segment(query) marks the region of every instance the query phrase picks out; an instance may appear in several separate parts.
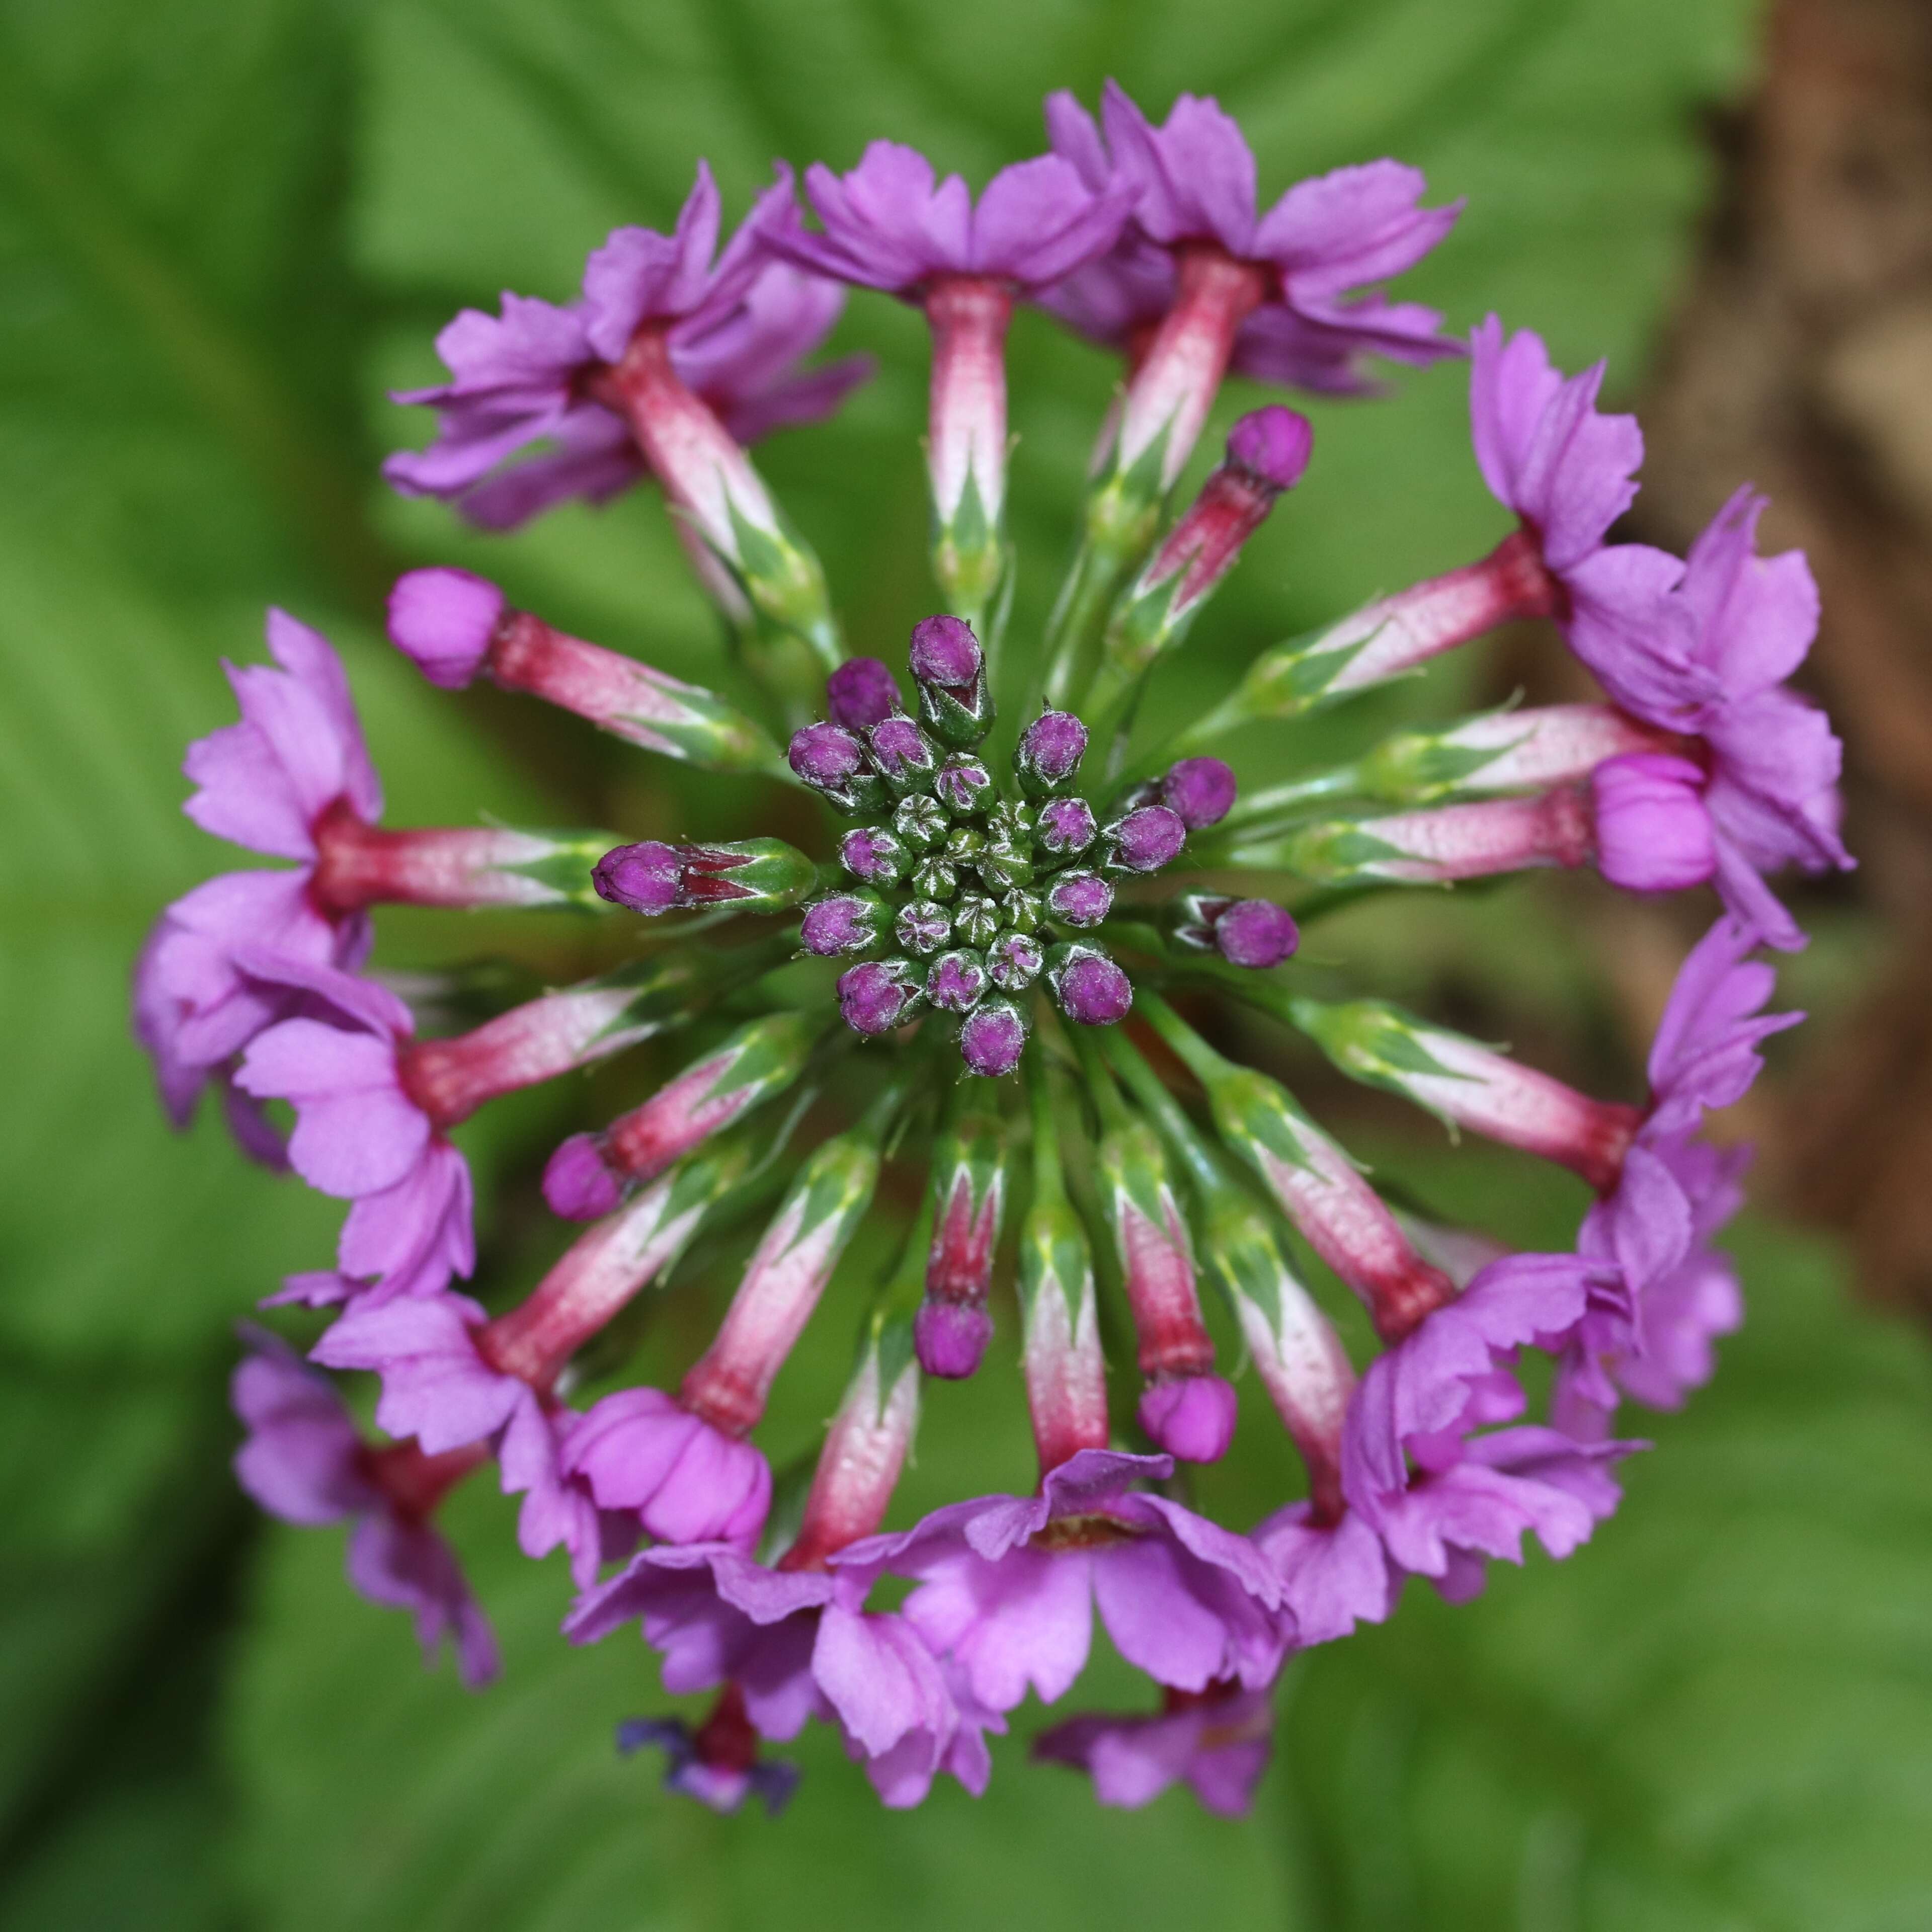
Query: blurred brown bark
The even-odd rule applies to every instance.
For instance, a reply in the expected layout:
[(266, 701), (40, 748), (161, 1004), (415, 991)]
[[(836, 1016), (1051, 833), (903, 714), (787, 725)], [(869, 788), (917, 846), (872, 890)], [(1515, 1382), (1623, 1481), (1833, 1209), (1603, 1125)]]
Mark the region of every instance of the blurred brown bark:
[(1750, 1123), (1766, 1142), (1761, 1178), (1780, 1207), (1847, 1234), (1867, 1292), (1932, 1316), (1932, 4), (1927, 0), (1782, 0), (1768, 15), (1764, 69), (1755, 99), (1718, 128), (1722, 191), (1641, 410), (1649, 450), (1635, 533), (1681, 550), (1741, 478), (1751, 478), (1774, 499), (1763, 529), (1766, 548), (1805, 548), (1823, 591), (1824, 628), (1805, 675), (1846, 740), (1846, 839), (1862, 865), (1844, 890), (1870, 920), (1874, 970), (1859, 998), (1810, 1030), (1808, 1052)]

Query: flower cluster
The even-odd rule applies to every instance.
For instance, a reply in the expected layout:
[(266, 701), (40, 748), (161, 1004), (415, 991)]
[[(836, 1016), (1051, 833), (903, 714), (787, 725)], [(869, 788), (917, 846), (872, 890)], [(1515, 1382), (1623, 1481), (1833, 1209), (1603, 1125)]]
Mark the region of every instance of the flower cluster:
[[(323, 638), (272, 612), (268, 666), (230, 670), (241, 716), (189, 752), (196, 822), (282, 867), (224, 873), (165, 909), (136, 968), (134, 1022), (178, 1124), (213, 1087), (244, 1151), (349, 1204), (333, 1261), (268, 1298), (322, 1312), (309, 1358), (254, 1328), (235, 1383), (243, 1485), (291, 1522), (350, 1521), (350, 1580), (482, 1684), (497, 1668), (488, 1626), (433, 1518), (453, 1484), (494, 1464), (530, 1556), (568, 1552), (572, 1642), (640, 1629), (671, 1694), (711, 1693), (708, 1715), (627, 1721), (620, 1748), (662, 1749), (670, 1785), (718, 1808), (784, 1801), (796, 1773), (764, 1747), (829, 1723), (889, 1805), (916, 1804), (942, 1773), (978, 1792), (1011, 1713), (1070, 1691), (1100, 1624), (1160, 1691), (1157, 1709), (1068, 1718), (1034, 1737), (1034, 1756), (1085, 1769), (1102, 1802), (1138, 1805), (1178, 1781), (1217, 1811), (1242, 1810), (1269, 1754), (1270, 1688), (1291, 1654), (1389, 1616), (1412, 1576), (1461, 1599), (1530, 1536), (1567, 1557), (1617, 1505), (1620, 1403), (1680, 1403), (1742, 1310), (1715, 1234), (1738, 1203), (1741, 1159), (1702, 1133), (1756, 1075), (1772, 974), (1752, 953), (1803, 942), (1765, 874), (1839, 867), (1837, 740), (1786, 684), (1818, 617), (1803, 558), (1756, 554), (1761, 499), (1740, 491), (1684, 559), (1611, 538), (1642, 454), (1637, 426), (1492, 316), (1467, 341), (1474, 460), (1511, 525), (1491, 554), (1259, 655), (1225, 699), (1150, 730), (1141, 697), (1312, 456), (1307, 420), (1278, 404), (1244, 415), (1192, 496), (1174, 494), (1229, 371), (1316, 392), (1368, 393), (1367, 357), (1420, 365), (1463, 354), (1432, 312), (1382, 292), (1450, 231), (1414, 172), (1387, 160), (1298, 184), (1262, 212), (1246, 143), (1214, 102), (1184, 97), (1159, 126), (1111, 85), (1098, 123), (1066, 95), (1047, 104), (1052, 148), (972, 193), (908, 148), (877, 142), (849, 174), (784, 172), (720, 252), (718, 196), (704, 170), (671, 234), (621, 229), (590, 256), (578, 299), (463, 314), (442, 335), (436, 440), (387, 472), (490, 527), (652, 478), (769, 716), (560, 630), (466, 571), (414, 569), (394, 586), (390, 637), (438, 687), (489, 680), (668, 760), (754, 780), (798, 842), (466, 826), (390, 829), (344, 675)], [(1714, 886), (1723, 909), (1671, 995), (1640, 1100), (1598, 1100), (1454, 1031), (1303, 968), (1299, 928), (1349, 896), (1558, 865), (1642, 893)], [(821, 568), (746, 452), (762, 434), (826, 415), (863, 370), (800, 368), (838, 316), (846, 284), (885, 292), (923, 312), (933, 344), (926, 450), (940, 610), (912, 626), (903, 669), (848, 653)], [(1583, 1178), (1596, 1197), (1568, 1251), (1524, 1254), (1390, 1201), (1286, 1087), (1214, 1044), (1222, 1000), (1246, 1002), (1353, 1078)], [(1080, 511), (1075, 558), (1043, 635), (1002, 674), (1015, 559), (1006, 533), (1005, 338), (1027, 303), (1126, 358)], [(544, 1198), (580, 1232), (527, 1293), (472, 1298), (476, 1204), (456, 1130), (482, 1106), (657, 1040), (678, 1070), (550, 1155)], [(1515, 620), (1544, 621), (1602, 687), (1598, 702), (1502, 710), (1397, 734), (1347, 764), (1244, 788), (1241, 746)], [(481, 1022), (459, 1032), (369, 968), (374, 908), (404, 904), (601, 918), (622, 962), (591, 979), (512, 1001), (498, 976), (452, 970)], [(982, 1370), (1010, 1282), (1039, 1483), (892, 1520), (922, 1401)], [(815, 1455), (775, 1474), (758, 1440), (771, 1390), (881, 1192), (918, 1203), (866, 1306), (852, 1377)], [(1303, 1471), (1262, 1522), (1217, 1524), (1193, 1507), (1187, 1471), (1228, 1453), (1238, 1405), (1232, 1340)], [(671, 1389), (626, 1381), (626, 1310), (665, 1284), (722, 1305), (714, 1337)], [(364, 1437), (328, 1371), (374, 1377), (378, 1441)], [(1103, 1331), (1138, 1386), (1130, 1418), (1110, 1408)], [(1352, 1359), (1332, 1294), (1366, 1310), (1369, 1360)], [(1530, 1350), (1556, 1364), (1540, 1415), (1521, 1370)]]

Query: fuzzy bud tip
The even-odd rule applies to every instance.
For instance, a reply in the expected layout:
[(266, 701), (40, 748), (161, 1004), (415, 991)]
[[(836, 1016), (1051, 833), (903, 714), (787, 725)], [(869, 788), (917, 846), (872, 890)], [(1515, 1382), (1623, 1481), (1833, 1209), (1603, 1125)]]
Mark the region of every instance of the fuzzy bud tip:
[(896, 1025), (911, 997), (911, 990), (900, 973), (885, 962), (868, 962), (848, 970), (837, 982), (837, 992), (842, 1018), (854, 1030), (868, 1037), (884, 1034)]
[(832, 722), (849, 732), (860, 732), (882, 722), (902, 709), (900, 689), (892, 674), (885, 662), (872, 657), (849, 659), (830, 674), (826, 686), (828, 706)]
[(1160, 783), (1160, 802), (1179, 817), (1189, 831), (1202, 831), (1220, 822), (1232, 807), (1237, 794), (1237, 782), (1232, 768), (1219, 758), (1201, 757), (1179, 760), (1168, 770)]
[(914, 1320), (914, 1342), (921, 1366), (928, 1374), (943, 1379), (964, 1380), (977, 1370), (993, 1331), (992, 1317), (982, 1306), (944, 1300), (928, 1300), (922, 1304)]
[(961, 1030), (959, 1043), (962, 1059), (970, 1072), (982, 1078), (1001, 1078), (1012, 1072), (1019, 1066), (1027, 1042), (1027, 1024), (1018, 1008), (1004, 1000), (982, 1006), (967, 1018)]
[(925, 619), (913, 628), (909, 650), (910, 666), (914, 676), (921, 681), (956, 688), (971, 686), (978, 676), (984, 660), (981, 648), (969, 624), (956, 617), (941, 614)]
[(1072, 962), (1060, 976), (1054, 991), (1060, 1006), (1067, 1018), (1079, 1024), (1092, 1026), (1114, 1024), (1125, 1018), (1132, 1004), (1132, 984), (1126, 974), (1114, 960), (1101, 955), (1090, 955)]
[(682, 897), (683, 865), (676, 848), (659, 842), (646, 842), (614, 848), (598, 861), (592, 874), (593, 885), (599, 896), (608, 902), (648, 916), (656, 916), (678, 905)]
[(1269, 901), (1252, 899), (1238, 902), (1223, 911), (1214, 923), (1214, 944), (1222, 957), (1233, 965), (1264, 970), (1279, 965), (1293, 955), (1298, 944), (1298, 928), (1287, 910)]
[(1227, 460), (1247, 471), (1268, 489), (1280, 493), (1294, 487), (1306, 470), (1312, 450), (1312, 428), (1308, 419), (1295, 411), (1274, 404), (1244, 416), (1234, 424), (1226, 443)]
[(1136, 1412), (1142, 1426), (1155, 1442), (1178, 1460), (1200, 1463), (1217, 1462), (1226, 1453), (1232, 1439), (1237, 1414), (1237, 1398), (1232, 1386), (1218, 1375), (1179, 1376), (1154, 1382), (1143, 1392)]
[(502, 593), (493, 583), (466, 571), (447, 567), (414, 570), (397, 579), (388, 599), (388, 632), (392, 641), (415, 662), (428, 681), (443, 688), (460, 689), (469, 684), (479, 672), (506, 607)]
[(607, 1164), (596, 1136), (580, 1132), (567, 1138), (556, 1148), (547, 1164), (543, 1180), (544, 1197), (552, 1211), (562, 1219), (576, 1221), (594, 1220), (612, 1211), (619, 1205), (622, 1194), (620, 1183)]

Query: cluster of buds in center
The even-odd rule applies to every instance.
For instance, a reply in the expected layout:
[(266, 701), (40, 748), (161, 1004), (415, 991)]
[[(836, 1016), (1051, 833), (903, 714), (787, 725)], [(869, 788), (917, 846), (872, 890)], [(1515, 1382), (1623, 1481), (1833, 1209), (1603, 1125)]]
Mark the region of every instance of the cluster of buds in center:
[(968, 623), (942, 614), (915, 626), (908, 652), (917, 716), (908, 712), (892, 671), (879, 659), (854, 659), (828, 685), (830, 719), (797, 730), (788, 748), (790, 768), (839, 812), (864, 821), (839, 840), (839, 861), (856, 885), (815, 899), (806, 908), (800, 936), (806, 952), (831, 958), (870, 955), (843, 973), (837, 988), (842, 1017), (861, 1036), (885, 1035), (928, 1010), (957, 1019), (961, 1055), (973, 1074), (998, 1078), (1018, 1068), (1030, 1028), (1027, 994), (1042, 983), (1066, 1018), (1087, 1027), (1117, 1024), (1132, 1005), (1129, 976), (1093, 934), (1113, 912), (1116, 881), (1158, 874), (1180, 854), (1190, 832), (1218, 824), (1234, 802), (1233, 772), (1211, 757), (1181, 760), (1157, 784), (1135, 787), (1102, 818), (1076, 789), (1088, 744), (1088, 728), (1071, 712), (1046, 710), (1022, 733), (1012, 760), (1018, 796), (1004, 796), (978, 751), (994, 723), (984, 652)]

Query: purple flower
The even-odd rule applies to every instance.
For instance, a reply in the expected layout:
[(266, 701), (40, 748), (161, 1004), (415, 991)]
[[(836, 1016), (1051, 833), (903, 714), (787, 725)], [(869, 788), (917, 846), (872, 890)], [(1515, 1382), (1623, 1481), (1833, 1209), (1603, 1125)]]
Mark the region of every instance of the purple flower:
[(256, 1036), (244, 1054), (236, 1084), (256, 1099), (283, 1098), (294, 1105), (298, 1121), (289, 1144), (289, 1162), (311, 1186), (353, 1202), (338, 1244), (337, 1286), (308, 1282), (293, 1298), (332, 1301), (373, 1280), (378, 1296), (434, 1294), (474, 1267), (472, 1184), (467, 1165), (404, 1082), (400, 1054), (413, 1038), (413, 1022), (405, 1004), (384, 988), (327, 967), (311, 967), (254, 950), (239, 956), (245, 968), (264, 980), (311, 996), (321, 1012), (286, 1019)]
[(172, 903), (156, 921), (135, 970), (133, 1020), (136, 1039), (153, 1058), (164, 1105), (177, 1125), (186, 1125), (202, 1087), (212, 1082), (220, 1088), (238, 1142), (254, 1157), (280, 1165), (280, 1141), (253, 1101), (234, 1090), (232, 1061), (260, 1031), (304, 1009), (303, 992), (243, 970), (238, 956), (258, 949), (316, 968), (353, 970), (366, 958), (372, 935), (366, 914), (333, 912), (310, 890), (318, 852), (315, 827), (326, 813), (341, 804), (366, 821), (380, 817), (383, 800), (340, 663), (326, 638), (279, 610), (270, 610), (266, 626), (268, 648), (279, 668), (226, 666), (242, 718), (191, 745), (183, 768), (198, 788), (183, 808), (203, 829), (253, 850), (301, 862), (298, 871), (223, 874)]
[(352, 1519), (346, 1565), (351, 1584), (370, 1601), (412, 1611), (426, 1662), (433, 1663), (447, 1636), (465, 1685), (478, 1689), (500, 1674), (500, 1661), (489, 1623), (469, 1591), (452, 1550), (425, 1520), (444, 1490), (474, 1465), (469, 1457), (446, 1457), (441, 1466), (410, 1444), (376, 1453), (364, 1441), (328, 1379), (304, 1366), (286, 1343), (251, 1324), (241, 1330), (248, 1351), (231, 1380), (232, 1406), (249, 1433), (234, 1458), (237, 1480), (266, 1511), (304, 1527)]
[(1005, 1729), (1000, 1718), (954, 1688), (947, 1673), (899, 1616), (864, 1613), (853, 1583), (818, 1571), (770, 1570), (728, 1544), (654, 1547), (639, 1553), (622, 1573), (582, 1597), (564, 1624), (574, 1642), (591, 1642), (636, 1618), (646, 1640), (662, 1653), (664, 1688), (674, 1694), (726, 1684), (736, 1693), (751, 1724), (766, 1738), (790, 1739), (812, 1715), (835, 1718), (887, 1804), (896, 1807), (921, 1802), (936, 1772), (947, 1770), (974, 1792), (983, 1790), (990, 1768), (982, 1733)]
[(1348, 1636), (1358, 1622), (1380, 1623), (1394, 1609), (1402, 1577), (1379, 1536), (1361, 1514), (1348, 1508), (1332, 1522), (1318, 1516), (1310, 1502), (1289, 1504), (1266, 1519), (1253, 1532), (1252, 1539), (1281, 1576), (1284, 1603), (1294, 1618), (1297, 1644), (1303, 1647)]
[(1251, 1808), (1253, 1791), (1270, 1757), (1274, 1720), (1270, 1692), (1232, 1684), (1214, 1686), (1199, 1697), (1168, 1691), (1163, 1711), (1155, 1715), (1081, 1715), (1063, 1722), (1036, 1737), (1030, 1754), (1035, 1760), (1060, 1762), (1089, 1772), (1100, 1803), (1126, 1808), (1140, 1808), (1176, 1782), (1186, 1782), (1204, 1808), (1226, 1817), (1244, 1817)]
[(1622, 1285), (1613, 1267), (1576, 1256), (1512, 1255), (1483, 1269), (1457, 1298), (1429, 1315), (1404, 1341), (1378, 1358), (1364, 1378), (1345, 1423), (1342, 1462), (1343, 1492), (1402, 1570), (1428, 1577), (1456, 1600), (1480, 1589), (1484, 1557), (1520, 1562), (1522, 1533), (1533, 1530), (1552, 1557), (1570, 1554), (1614, 1508), (1619, 1494), (1606, 1466), (1637, 1444), (1581, 1444), (1567, 1435), (1532, 1426), (1473, 1432), (1521, 1414), (1526, 1400), (1510, 1366), (1516, 1348), (1528, 1344), (1556, 1353), (1579, 1329), (1592, 1304), (1616, 1295)]
[(1020, 1008), (1007, 1000), (983, 1001), (965, 1021), (961, 1029), (960, 1046), (963, 1059), (970, 1072), (981, 1077), (1000, 1078), (1014, 1072), (1019, 1065), (1028, 1039), (1028, 1022)]
[(1328, 393), (1366, 393), (1373, 388), (1358, 366), (1366, 352), (1419, 365), (1456, 352), (1456, 345), (1441, 340), (1435, 311), (1350, 292), (1412, 267), (1448, 232), (1462, 205), (1424, 210), (1416, 205), (1425, 184), (1420, 172), (1388, 160), (1336, 171), (1292, 187), (1264, 214), (1258, 213), (1255, 160), (1237, 124), (1212, 100), (1180, 95), (1163, 127), (1154, 128), (1126, 94), (1110, 80), (1102, 95), (1102, 130), (1070, 92), (1049, 96), (1046, 115), (1052, 145), (1093, 188), (1124, 185), (1135, 194), (1133, 220), (1114, 250), (1035, 298), (1071, 328), (1137, 357), (1177, 294), (1174, 250), (1205, 241), (1270, 272), (1267, 298), (1240, 326), (1231, 365), (1246, 375)]
[(1676, 652), (1669, 678), (1629, 675), (1622, 658), (1591, 664), (1617, 702), (1648, 722), (1697, 738), (1704, 759), (1686, 797), (1700, 800), (1719, 891), (1731, 915), (1784, 950), (1801, 947), (1804, 937), (1760, 875), (1793, 862), (1810, 873), (1853, 865), (1838, 834), (1841, 748), (1822, 711), (1783, 684), (1808, 652), (1819, 621), (1817, 590), (1802, 552), (1759, 558), (1755, 547), (1756, 527), (1767, 500), (1746, 486), (1735, 494), (1694, 544), (1680, 584), (1669, 602), (1676, 622), (1661, 634)]
[[(776, 206), (792, 204), (788, 176), (767, 190), (715, 264), (720, 205), (709, 169), (702, 164), (672, 236), (633, 226), (616, 230), (588, 260), (580, 299), (566, 308), (506, 292), (498, 316), (465, 309), (440, 333), (436, 345), (451, 381), (394, 395), (398, 402), (434, 406), (438, 412), (438, 439), (428, 450), (391, 456), (383, 472), (399, 491), (451, 499), (473, 521), (492, 530), (508, 528), (572, 496), (604, 502), (642, 476), (646, 462), (625, 417), (594, 394), (598, 374), (621, 358), (634, 333), (648, 324), (665, 330), (673, 369), (740, 442), (829, 415), (871, 368), (869, 358), (854, 358), (798, 376), (794, 366), (823, 340), (842, 307), (843, 292), (832, 284), (768, 260), (759, 236)], [(548, 452), (512, 464), (519, 452), (541, 442)]]
[(562, 1428), (557, 1444), (562, 1472), (583, 1481), (603, 1509), (635, 1513), (651, 1535), (671, 1543), (728, 1542), (747, 1546), (762, 1528), (770, 1503), (771, 1476), (764, 1455), (749, 1444), (730, 1437), (658, 1389), (640, 1386), (608, 1396)]
[(806, 266), (838, 279), (913, 296), (937, 277), (962, 276), (997, 279), (1029, 290), (1052, 282), (1103, 252), (1114, 242), (1129, 210), (1130, 194), (1086, 184), (1076, 167), (1058, 155), (1043, 156), (1004, 169), (989, 182), (975, 205), (963, 179), (952, 175), (936, 183), (930, 163), (915, 150), (890, 141), (869, 143), (857, 167), (842, 178), (820, 164), (807, 170), (806, 192), (826, 232), (818, 236), (804, 228), (790, 200), (776, 207), (768, 231), (772, 244)]
[(1553, 368), (1540, 338), (1528, 329), (1505, 338), (1501, 321), (1492, 314), (1473, 332), (1470, 396), (1472, 434), (1479, 467), (1492, 494), (1520, 518), (1545, 570), (1562, 589), (1558, 620), (1571, 649), (1619, 701), (1643, 714), (1681, 716), (1712, 694), (1712, 679), (1688, 661), (1686, 619), (1668, 596), (1684, 575), (1679, 560), (1648, 545), (1606, 544), (1606, 532), (1633, 500), (1644, 446), (1634, 417), (1600, 415), (1594, 408), (1604, 370), (1600, 364), (1571, 379)]
[(1799, 1012), (1762, 1013), (1775, 985), (1773, 969), (1747, 956), (1760, 940), (1754, 929), (1729, 917), (1720, 920), (1687, 958), (1660, 1020), (1648, 1059), (1651, 1104), (1624, 1157), (1616, 1185), (1591, 1208), (1579, 1231), (1580, 1252), (1618, 1268), (1628, 1288), (1625, 1301), (1597, 1309), (1568, 1348), (1563, 1372), (1564, 1403), (1571, 1426), (1594, 1435), (1616, 1405), (1618, 1386), (1654, 1406), (1673, 1407), (1711, 1372), (1710, 1338), (1737, 1327), (1742, 1312), (1729, 1262), (1709, 1251), (1708, 1241), (1736, 1210), (1746, 1150), (1716, 1150), (1695, 1138), (1706, 1112), (1735, 1105), (1762, 1071), (1761, 1042), (1802, 1019)]
[(1020, 1702), (1029, 1684), (1049, 1703), (1068, 1690), (1086, 1662), (1095, 1607), (1120, 1654), (1162, 1684), (1195, 1692), (1227, 1677), (1255, 1688), (1271, 1682), (1285, 1648), (1280, 1582), (1252, 1544), (1162, 1497), (1129, 1486), (1172, 1474), (1172, 1459), (1085, 1449), (1046, 1474), (1036, 1497), (991, 1496), (941, 1508), (911, 1530), (856, 1543), (832, 1559), (839, 1572), (869, 1578), (885, 1572), (918, 1580), (902, 1615), (935, 1654), (952, 1660), (976, 1703), (1003, 1713)]
[(375, 1415), (379, 1425), (395, 1436), (412, 1436), (432, 1455), (484, 1442), (495, 1445), (504, 1492), (525, 1496), (519, 1520), (519, 1546), (535, 1558), (562, 1544), (569, 1552), (573, 1575), (581, 1588), (594, 1581), (601, 1563), (628, 1552), (637, 1540), (637, 1516), (599, 1510), (586, 1486), (572, 1480), (561, 1466), (556, 1437), (573, 1418), (569, 1411), (556, 1412), (528, 1383), (494, 1366), (478, 1342), (488, 1317), (473, 1301), (452, 1293), (404, 1296), (380, 1303), (362, 1296), (334, 1322), (312, 1352), (314, 1359), (330, 1366), (374, 1372), (382, 1386)]

